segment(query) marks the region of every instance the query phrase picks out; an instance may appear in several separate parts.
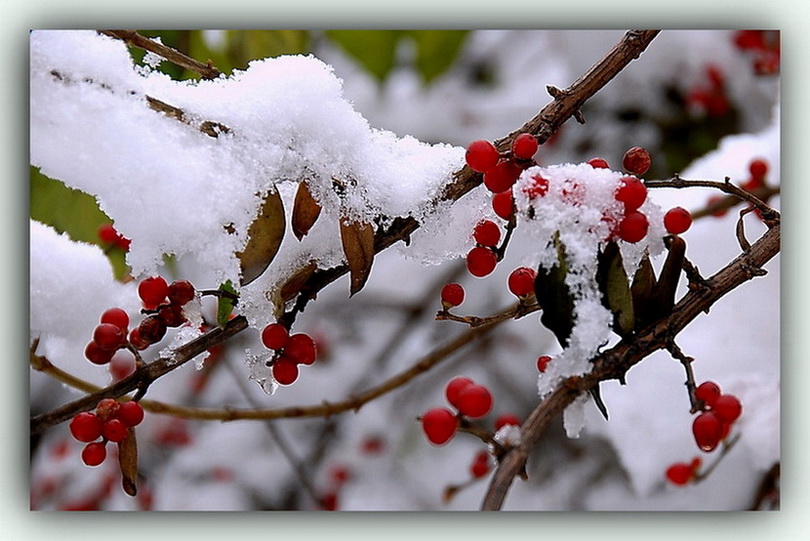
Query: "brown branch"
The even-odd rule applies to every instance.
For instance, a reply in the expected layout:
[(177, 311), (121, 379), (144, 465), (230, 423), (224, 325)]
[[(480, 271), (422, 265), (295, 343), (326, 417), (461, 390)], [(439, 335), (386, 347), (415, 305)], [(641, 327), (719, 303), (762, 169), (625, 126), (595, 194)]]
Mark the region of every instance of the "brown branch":
[(129, 45), (134, 46), (158, 55), (178, 66), (185, 69), (199, 74), (205, 79), (214, 79), (223, 74), (209, 62), (205, 64), (190, 57), (177, 50), (162, 44), (135, 31), (127, 30), (98, 30), (99, 33), (125, 41)]
[(560, 384), (545, 399), (541, 400), (521, 426), (522, 431), (521, 444), (506, 454), (492, 479), (482, 505), (483, 510), (496, 510), (501, 508), (513, 480), (523, 469), (528, 456), (552, 421), (581, 394), (597, 386), (600, 382), (612, 379), (622, 380), (629, 369), (652, 353), (667, 346), (675, 336), (700, 314), (708, 310), (717, 301), (730, 291), (758, 275), (764, 265), (779, 253), (781, 227), (777, 222), (753, 244), (750, 250), (740, 255), (706, 281), (706, 288), (689, 291), (674, 307), (672, 313), (647, 327), (630, 339), (623, 340), (617, 345), (593, 359), (593, 370), (586, 375), (570, 377)]

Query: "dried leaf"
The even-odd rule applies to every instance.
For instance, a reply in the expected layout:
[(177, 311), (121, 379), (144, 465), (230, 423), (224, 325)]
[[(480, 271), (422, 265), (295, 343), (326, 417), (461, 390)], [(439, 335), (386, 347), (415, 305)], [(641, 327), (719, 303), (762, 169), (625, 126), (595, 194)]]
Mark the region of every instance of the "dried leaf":
[(538, 303), (542, 309), (541, 322), (544, 326), (553, 332), (561, 346), (565, 348), (574, 326), (574, 299), (565, 281), (567, 270), (567, 264), (565, 258), (565, 249), (557, 233), (553, 241), (556, 246), (558, 255), (558, 263), (549, 269), (539, 266), (535, 282), (535, 292)]
[(293, 299), (301, 290), (301, 289), (317, 268), (317, 264), (313, 261), (299, 269), (291, 276), (285, 282), (280, 289), (280, 296), (283, 302), (287, 302)]
[(301, 182), (297, 190), (292, 211), (291, 224), (293, 232), (299, 241), (306, 235), (317, 220), (321, 211), (321, 207), (313, 197), (306, 182)]
[(120, 468), (122, 475), (122, 484), (124, 492), (133, 498), (137, 493), (138, 457), (136, 437), (134, 428), (128, 427), (126, 438), (118, 444), (118, 459)]
[(268, 192), (258, 216), (250, 226), (248, 230), (248, 240), (245, 249), (237, 254), (240, 261), (241, 271), (241, 277), (240, 284), (244, 286), (256, 279), (267, 269), (277, 253), (283, 239), (286, 225), (284, 208), (281, 197), (278, 191)]
[(657, 282), (651, 262), (647, 254), (641, 260), (638, 268), (635, 273), (631, 287), (631, 294), (633, 301), (633, 306), (636, 317), (635, 329), (640, 330), (657, 319), (654, 306), (653, 299), (657, 286)]
[(603, 296), (603, 303), (614, 315), (613, 329), (620, 336), (625, 336), (632, 332), (635, 325), (634, 307), (627, 275), (624, 269), (623, 260), (617, 243), (611, 241), (598, 253), (597, 283)]
[(657, 317), (662, 317), (670, 313), (675, 303), (675, 296), (684, 261), (686, 245), (684, 240), (678, 236), (673, 236), (668, 238), (667, 247), (669, 252), (662, 268), (658, 281), (658, 285), (655, 292), (655, 302), (657, 313)]
[(601, 396), (601, 390), (598, 382), (595, 386), (589, 389), (589, 392), (594, 401), (597, 408), (603, 416), (606, 421), (608, 421), (609, 417), (607, 409)]
[(360, 222), (345, 223), (341, 220), (340, 229), (342, 247), (348, 263), (351, 281), (350, 296), (352, 296), (361, 290), (369, 277), (374, 257), (374, 229), (371, 224)]

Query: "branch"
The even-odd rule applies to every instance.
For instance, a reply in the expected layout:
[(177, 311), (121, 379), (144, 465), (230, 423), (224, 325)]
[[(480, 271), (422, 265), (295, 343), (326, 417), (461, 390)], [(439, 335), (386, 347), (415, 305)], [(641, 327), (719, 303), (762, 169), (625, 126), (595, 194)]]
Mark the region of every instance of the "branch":
[(482, 510), (497, 510), (501, 508), (513, 480), (522, 470), (529, 454), (551, 422), (555, 418), (580, 395), (598, 386), (600, 382), (612, 379), (622, 380), (629, 369), (657, 350), (666, 348), (673, 338), (702, 312), (707, 312), (714, 303), (730, 291), (760, 274), (764, 265), (779, 253), (781, 227), (777, 222), (757, 240), (748, 251), (744, 252), (706, 281), (706, 287), (690, 291), (675, 305), (671, 314), (652, 324), (627, 341), (623, 340), (612, 348), (593, 359), (593, 370), (586, 375), (569, 377), (559, 385), (535, 407), (522, 426), (521, 444), (505, 455), (493, 477), (482, 504)]
[(205, 79), (214, 79), (223, 74), (209, 61), (206, 65), (170, 47), (166, 46), (159, 42), (144, 36), (135, 31), (125, 30), (98, 30), (99, 33), (125, 41), (129, 45), (137, 47), (156, 54), (180, 67), (199, 74)]

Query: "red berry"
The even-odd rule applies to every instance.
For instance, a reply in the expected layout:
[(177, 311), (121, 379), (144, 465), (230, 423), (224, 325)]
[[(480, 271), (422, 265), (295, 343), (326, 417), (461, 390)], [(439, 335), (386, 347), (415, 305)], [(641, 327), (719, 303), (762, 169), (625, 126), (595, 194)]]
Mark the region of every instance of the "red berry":
[(261, 336), (261, 340), (265, 347), (272, 350), (278, 350), (283, 348), (289, 337), (288, 329), (284, 325), (277, 323), (273, 323), (266, 326), (262, 331)]
[(465, 296), (465, 292), (462, 286), (457, 283), (451, 283), (446, 285), (442, 288), (441, 295), (441, 302), (445, 310), (446, 309), (461, 305)]
[(520, 421), (518, 417), (512, 414), (503, 414), (496, 419), (494, 425), (496, 432), (506, 425), (520, 426)]
[(632, 176), (625, 176), (620, 179), (620, 184), (615, 194), (615, 199), (624, 203), (626, 212), (637, 210), (644, 202), (647, 196), (647, 190), (646, 186), (639, 178)]
[(71, 435), (77, 440), (84, 443), (93, 441), (99, 438), (102, 432), (103, 423), (96, 414), (89, 412), (82, 412), (73, 417), (69, 425)]
[(481, 385), (473, 384), (465, 387), (461, 390), (458, 396), (458, 409), (460, 414), (473, 418), (483, 417), (492, 409), (493, 401), (492, 397), (488, 389)]
[(609, 169), (610, 167), (607, 161), (600, 157), (596, 157), (589, 159), (586, 163), (590, 165), (594, 168), (600, 168)]
[(131, 427), (139, 425), (142, 421), (144, 417), (144, 411), (142, 407), (138, 402), (132, 401), (127, 401), (122, 403), (121, 402), (118, 412), (118, 417), (126, 426)]
[(168, 286), (165, 280), (159, 276), (145, 278), (138, 286), (138, 294), (142, 301), (145, 308), (149, 309), (153, 309), (165, 301), (168, 291)]
[(474, 240), (480, 245), (487, 247), (493, 247), (497, 245), (501, 236), (501, 232), (499, 227), (495, 222), (488, 220), (481, 220), (475, 227), (473, 234)]
[(100, 225), (97, 232), (99, 239), (105, 244), (116, 244), (120, 238), (119, 234), (112, 224), (106, 223)]
[(473, 380), (469, 378), (461, 376), (457, 376), (450, 380), (445, 387), (445, 396), (448, 402), (453, 406), (457, 408), (459, 402), (458, 398), (461, 391), (468, 386), (474, 384)]
[(666, 470), (666, 476), (671, 483), (681, 486), (685, 485), (691, 481), (694, 475), (694, 472), (690, 464), (682, 463), (675, 463)]
[(632, 243), (636, 243), (643, 239), (647, 234), (649, 227), (649, 223), (647, 218), (643, 213), (636, 211), (632, 211), (625, 215), (618, 226), (618, 236), (624, 241)]
[(122, 308), (110, 308), (103, 312), (100, 318), (100, 323), (112, 324), (118, 327), (124, 331), (126, 331), (129, 325), (129, 316)]
[[(707, 206), (711, 208), (718, 205), (726, 199), (722, 196), (714, 195), (716, 196), (712, 196), (708, 199)], [(711, 211), (711, 214), (716, 217), (720, 217), (725, 216), (728, 212), (728, 208), (718, 208)]]
[(85, 446), (81, 454), (82, 460), (87, 466), (94, 467), (100, 465), (106, 458), (106, 445), (102, 442), (96, 442), (94, 443), (90, 443)]
[(95, 341), (91, 341), (86, 346), (84, 352), (85, 357), (91, 362), (98, 365), (103, 365), (109, 363), (115, 352), (114, 350), (105, 349), (100, 347)]
[(93, 341), (101, 348), (107, 350), (116, 350), (123, 342), (125, 338), (125, 330), (113, 324), (107, 323), (100, 323), (95, 329), (93, 335)]
[(130, 352), (126, 350), (119, 350), (112, 358), (109, 366), (109, 370), (112, 376), (114, 382), (120, 381), (134, 372), (136, 368), (135, 362)]
[(721, 394), (721, 390), (718, 384), (711, 381), (707, 381), (700, 384), (695, 391), (695, 398), (704, 402), (704, 403), (708, 408), (712, 408), (717, 399)]
[(121, 404), (116, 400), (112, 398), (106, 398), (99, 401), (96, 407), (96, 415), (104, 422), (112, 418), (116, 418)]
[(537, 368), (540, 373), (544, 373), (547, 368), (548, 364), (552, 361), (552, 356), (544, 355), (537, 358)]
[(115, 443), (120, 443), (127, 437), (128, 427), (124, 422), (117, 418), (113, 418), (106, 421), (102, 430), (102, 434), (106, 439)]
[(170, 302), (180, 306), (184, 305), (194, 299), (195, 295), (195, 288), (188, 280), (175, 280), (168, 286), (167, 295)]
[(720, 417), (713, 411), (707, 411), (699, 414), (693, 422), (692, 428), (694, 437), (697, 444), (700, 449), (706, 452), (713, 451), (722, 439), (724, 427), (724, 424)]
[(768, 170), (768, 163), (763, 159), (756, 159), (751, 161), (749, 165), (749, 169), (752, 179), (761, 181), (765, 179), (764, 178)]
[(712, 407), (713, 411), (726, 423), (732, 423), (738, 419), (742, 412), (742, 405), (740, 401), (736, 396), (728, 394), (721, 394), (715, 401)]
[(480, 277), (486, 276), (494, 270), (497, 264), (497, 256), (490, 248), (480, 247), (474, 247), (468, 254), (466, 260), (467, 269), (473, 276)]
[(350, 471), (348, 467), (343, 465), (338, 465), (333, 467), (330, 471), (330, 478), (334, 483), (339, 485), (345, 483), (349, 479), (351, 475)]
[(161, 306), (158, 312), (158, 317), (165, 323), (166, 327), (178, 327), (189, 321), (184, 314), (182, 305), (173, 303)]
[(421, 418), (422, 428), (428, 440), (435, 445), (442, 445), (448, 442), (454, 435), (457, 429), (457, 418), (452, 412), (444, 408), (433, 408), (424, 413)]
[(467, 165), (475, 171), (483, 173), (489, 170), (497, 164), (499, 157), (499, 152), (491, 142), (484, 140), (476, 140), (469, 144), (467, 148), (465, 157)]
[(480, 451), (476, 456), (470, 466), (470, 472), (474, 478), (479, 478), (484, 476), (488, 473), (490, 468), (489, 461), (489, 455), (487, 451)]
[(286, 357), (282, 356), (272, 365), (272, 373), (275, 380), (281, 385), (289, 385), (295, 382), (299, 375), (299, 371), (298, 364), (294, 361)]
[(139, 337), (141, 341), (151, 344), (159, 342), (165, 335), (167, 328), (166, 324), (160, 316), (150, 315), (143, 319), (137, 328)]
[(547, 179), (538, 174), (531, 175), (532, 184), (530, 186), (524, 187), (524, 193), (531, 199), (542, 197), (548, 192), (549, 187), (549, 183)]
[(536, 271), (527, 267), (519, 267), (512, 272), (508, 278), (508, 287), (511, 293), (522, 299), (534, 294), (534, 283), (536, 276)]
[(527, 133), (522, 133), (516, 137), (512, 145), (512, 154), (517, 158), (527, 160), (532, 158), (537, 151), (539, 146), (537, 140), (534, 135)]
[(500, 193), (510, 189), (519, 177), (522, 170), (517, 164), (509, 160), (505, 160), (500, 162), (495, 166), (483, 174), (483, 182), (487, 189), (493, 193)]
[(284, 356), (289, 358), (297, 363), (307, 365), (313, 364), (316, 358), (316, 345), (313, 339), (308, 335), (304, 333), (290, 335), (284, 347)]
[(503, 192), (493, 195), (492, 202), (492, 207), (497, 216), (505, 220), (510, 220), (515, 212), (514, 199), (511, 189)]
[(140, 336), (140, 332), (138, 326), (130, 331), (128, 339), (130, 344), (137, 350), (141, 351), (147, 348), (151, 344), (146, 341)]
[(637, 146), (629, 149), (625, 154), (622, 161), (623, 167), (629, 173), (641, 176), (649, 170), (651, 163), (651, 158), (649, 152), (641, 147)]
[(692, 222), (692, 216), (689, 211), (681, 207), (676, 207), (669, 210), (664, 217), (664, 226), (669, 233), (675, 235), (680, 234), (688, 230)]

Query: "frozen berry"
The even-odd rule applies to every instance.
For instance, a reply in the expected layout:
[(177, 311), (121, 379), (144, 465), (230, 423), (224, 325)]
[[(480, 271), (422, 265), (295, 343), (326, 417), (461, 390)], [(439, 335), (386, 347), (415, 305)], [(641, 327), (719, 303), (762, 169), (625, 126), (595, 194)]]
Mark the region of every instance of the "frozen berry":
[(472, 384), (465, 387), (459, 392), (458, 399), (458, 409), (460, 414), (473, 418), (483, 417), (492, 409), (493, 401), (491, 394), (487, 388), (481, 385)]
[(142, 421), (144, 417), (144, 411), (142, 406), (138, 402), (132, 401), (127, 401), (122, 403), (121, 402), (118, 412), (118, 417), (126, 426), (133, 427), (139, 425)]
[(300, 364), (309, 365), (313, 364), (316, 358), (316, 345), (314, 341), (308, 334), (302, 333), (298, 333), (290, 336), (286, 342), (284, 348), (284, 356), (289, 358)]
[(141, 337), (140, 332), (138, 326), (130, 331), (128, 339), (130, 344), (136, 349), (140, 351), (144, 350), (149, 347), (150, 343), (146, 341)]
[(492, 200), (492, 207), (496, 215), (505, 220), (510, 220), (514, 214), (515, 209), (514, 202), (514, 198), (510, 189), (493, 195)]
[(542, 373), (546, 371), (548, 365), (552, 360), (552, 356), (544, 355), (537, 358), (537, 368), (540, 373)]
[(712, 408), (717, 399), (721, 394), (721, 390), (718, 384), (711, 381), (706, 381), (697, 386), (695, 393), (695, 398), (704, 402), (707, 407)]
[(96, 414), (89, 412), (82, 412), (73, 417), (69, 425), (69, 429), (73, 437), (77, 440), (84, 443), (93, 441), (99, 438), (102, 432), (103, 423)]
[(624, 170), (632, 174), (641, 176), (649, 170), (651, 163), (651, 158), (649, 152), (641, 147), (637, 146), (629, 149), (624, 155), (622, 163)]
[(483, 174), (483, 182), (487, 189), (493, 193), (500, 193), (510, 189), (519, 177), (522, 170), (517, 164), (509, 160), (505, 160), (500, 162), (495, 166)]
[(103, 365), (110, 362), (115, 352), (114, 350), (106, 349), (99, 346), (95, 341), (91, 341), (86, 346), (84, 352), (85, 357), (91, 362), (98, 365)]
[(103, 427), (102, 434), (106, 439), (115, 443), (120, 443), (126, 438), (128, 430), (127, 425), (121, 420), (117, 418), (106, 420)]
[(526, 133), (522, 133), (514, 139), (512, 146), (512, 154), (517, 158), (527, 160), (532, 158), (537, 151), (539, 146), (536, 138), (532, 134)]
[(476, 140), (469, 144), (466, 150), (465, 158), (468, 166), (475, 171), (483, 173), (487, 171), (496, 165), (499, 159), (499, 153), (493, 144), (485, 140)]
[(692, 222), (692, 216), (689, 211), (681, 207), (676, 207), (669, 210), (664, 217), (664, 226), (669, 233), (675, 235), (683, 233), (688, 230)]
[(534, 199), (545, 196), (549, 188), (549, 181), (538, 173), (531, 176), (531, 183), (522, 189), (529, 199)]
[(101, 400), (100, 400), (96, 407), (96, 414), (101, 420), (105, 422), (110, 419), (117, 417), (118, 412), (121, 404), (116, 400), (112, 398), (106, 398)]
[(81, 456), (85, 465), (92, 467), (100, 465), (106, 458), (107, 453), (106, 450), (106, 445), (102, 442), (88, 443), (82, 451)]
[(445, 387), (445, 397), (450, 404), (457, 408), (459, 402), (458, 398), (461, 391), (468, 386), (474, 384), (473, 380), (467, 377), (461, 376), (457, 376), (450, 380)]
[(93, 335), (93, 341), (101, 348), (107, 350), (116, 350), (125, 341), (125, 330), (116, 325), (108, 323), (100, 323), (95, 329)]
[(448, 442), (454, 435), (457, 429), (457, 418), (452, 412), (444, 408), (433, 408), (424, 413), (421, 418), (422, 428), (428, 440), (435, 445), (442, 445)]
[(129, 323), (129, 317), (126, 311), (120, 308), (110, 308), (103, 312), (100, 318), (100, 323), (112, 324), (125, 331), (128, 329)]
[(493, 247), (497, 245), (501, 236), (501, 232), (499, 226), (494, 222), (490, 220), (483, 220), (477, 223), (473, 232), (473, 238), (479, 245), (487, 247)]
[(615, 199), (623, 203), (626, 212), (637, 210), (644, 202), (647, 196), (647, 189), (645, 184), (638, 178), (634, 176), (625, 176), (620, 179), (620, 184), (615, 194)]
[(600, 157), (596, 157), (589, 159), (586, 163), (590, 165), (594, 168), (598, 168), (609, 169), (610, 167), (608, 162), (604, 159)]
[(159, 276), (147, 278), (140, 282), (138, 289), (138, 294), (142, 301), (145, 308), (149, 309), (153, 309), (165, 301), (168, 291), (168, 286), (165, 280)]
[(165, 336), (167, 328), (166, 323), (159, 316), (151, 315), (143, 319), (137, 328), (139, 337), (142, 341), (151, 344), (157, 343)]
[(261, 340), (265, 347), (272, 350), (278, 350), (283, 348), (287, 342), (289, 335), (288, 329), (284, 325), (277, 323), (273, 323), (266, 326), (262, 331), (261, 336)]
[(289, 385), (295, 382), (299, 375), (299, 369), (297, 363), (294, 361), (282, 356), (272, 365), (272, 373), (275, 380), (281, 385)]
[(740, 401), (736, 396), (727, 394), (721, 394), (714, 402), (712, 406), (713, 411), (726, 423), (731, 423), (737, 420), (742, 413), (742, 405)]
[(497, 264), (497, 256), (490, 248), (480, 247), (474, 247), (468, 254), (466, 260), (467, 269), (473, 276), (480, 277), (486, 276), (494, 270)]
[(496, 431), (500, 430), (502, 427), (507, 425), (520, 426), (520, 421), (518, 417), (512, 414), (502, 414), (495, 420), (494, 425)]
[(636, 243), (643, 239), (647, 234), (649, 227), (649, 223), (647, 217), (642, 213), (637, 211), (633, 211), (626, 214), (620, 222), (618, 226), (618, 236), (624, 241), (632, 243)]
[(188, 280), (177, 280), (168, 285), (167, 296), (170, 302), (180, 306), (184, 305), (194, 299), (195, 295), (195, 288)]
[(465, 292), (462, 286), (457, 283), (446, 284), (442, 289), (441, 294), (441, 302), (445, 310), (452, 307), (459, 306), (463, 301), (465, 296)]
[(720, 417), (713, 411), (701, 412), (694, 420), (692, 428), (694, 437), (697, 444), (700, 449), (706, 452), (713, 451), (719, 443), (723, 436), (724, 424)]
[(511, 293), (522, 299), (534, 294), (534, 283), (536, 276), (536, 271), (527, 267), (520, 267), (511, 272), (508, 278), (508, 287)]

